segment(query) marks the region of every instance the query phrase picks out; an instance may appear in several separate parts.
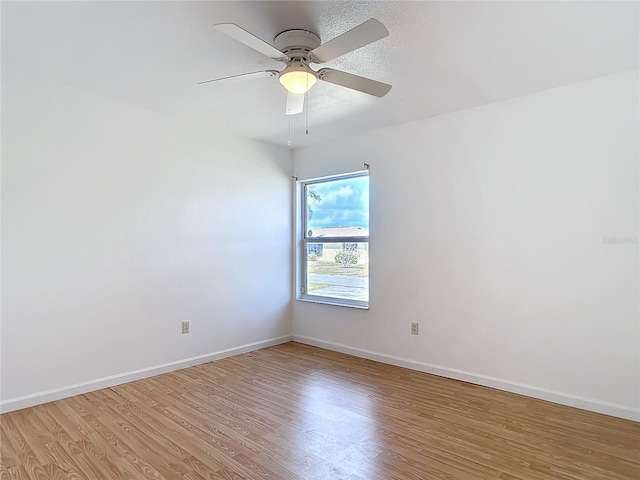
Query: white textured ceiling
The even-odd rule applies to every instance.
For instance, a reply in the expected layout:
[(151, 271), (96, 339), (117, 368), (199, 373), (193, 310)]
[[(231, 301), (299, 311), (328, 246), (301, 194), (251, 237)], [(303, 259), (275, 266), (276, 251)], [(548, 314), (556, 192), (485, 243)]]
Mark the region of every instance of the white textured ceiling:
[(213, 30), (210, 25), (226, 22), (236, 23), (269, 43), (282, 30), (300, 28), (316, 31), (325, 42), (372, 17), (383, 22), (391, 34), (386, 38), (325, 65), (392, 84), (393, 90), (382, 100), (320, 81), (310, 92), (309, 135), (304, 135), (304, 115), (292, 116), (292, 137), (295, 148), (369, 130), (489, 103), (639, 67), (639, 2), (367, 2), (263, 1), (257, 2), (98, 2), (2, 3), (2, 78), (29, 78), (71, 86), (162, 113), (175, 119), (214, 129), (229, 128), (241, 134), (285, 146), (289, 125), (284, 113), (286, 93), (274, 77), (238, 83), (196, 86), (199, 81), (263, 69), (280, 69), (284, 66)]

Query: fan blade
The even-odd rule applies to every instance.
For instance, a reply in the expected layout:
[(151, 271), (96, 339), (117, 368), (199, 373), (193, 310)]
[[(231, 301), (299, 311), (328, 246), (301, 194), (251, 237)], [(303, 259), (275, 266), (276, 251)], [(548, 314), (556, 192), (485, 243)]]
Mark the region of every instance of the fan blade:
[(311, 51), (310, 54), (313, 63), (323, 63), (329, 61), (381, 39), (389, 35), (389, 33), (385, 26), (377, 20), (372, 18)]
[(287, 91), (287, 104), (285, 114), (288, 115), (293, 115), (298, 114), (303, 112), (304, 107), (305, 93), (295, 94)]
[(391, 90), (392, 86), (387, 84), (363, 77), (337, 70), (327, 68), (323, 68), (317, 72), (319, 79), (341, 86), (379, 97), (383, 97)]
[(272, 77), (278, 75), (279, 72), (275, 70), (266, 70), (262, 71), (259, 71), (236, 75), (214, 79), (200, 82), (198, 82), (198, 85), (214, 82), (221, 81), (233, 81), (237, 82), (251, 79), (265, 77), (267, 76)]
[(269, 57), (279, 61), (286, 61), (289, 59), (285, 54), (274, 47), (235, 24), (229, 23), (224, 24), (217, 24), (212, 27), (217, 30), (259, 52)]

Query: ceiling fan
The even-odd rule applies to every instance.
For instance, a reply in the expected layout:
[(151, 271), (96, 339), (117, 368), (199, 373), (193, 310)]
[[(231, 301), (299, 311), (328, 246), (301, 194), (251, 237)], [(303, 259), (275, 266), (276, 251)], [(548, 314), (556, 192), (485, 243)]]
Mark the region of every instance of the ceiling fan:
[(284, 70), (264, 70), (199, 82), (201, 84), (226, 80), (241, 80), (253, 78), (278, 76), (280, 82), (288, 92), (285, 115), (293, 115), (303, 112), (305, 93), (319, 80), (331, 83), (379, 97), (386, 95), (391, 90), (391, 85), (356, 75), (329, 68), (322, 68), (317, 71), (311, 69), (310, 64), (322, 64), (386, 37), (389, 33), (385, 26), (377, 20), (372, 18), (322, 45), (318, 35), (308, 30), (294, 29), (283, 31), (274, 38), (274, 47), (235, 24), (230, 23), (216, 24), (213, 28), (271, 58), (286, 64)]

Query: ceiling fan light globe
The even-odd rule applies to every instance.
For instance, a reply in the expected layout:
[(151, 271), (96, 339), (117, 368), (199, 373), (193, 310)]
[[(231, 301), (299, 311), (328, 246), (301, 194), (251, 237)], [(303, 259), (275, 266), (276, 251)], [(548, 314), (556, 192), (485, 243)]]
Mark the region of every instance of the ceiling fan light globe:
[(287, 69), (280, 74), (279, 79), (280, 83), (290, 92), (296, 94), (301, 94), (306, 92), (316, 83), (317, 79), (315, 73), (309, 69), (301, 68), (294, 68), (296, 67)]

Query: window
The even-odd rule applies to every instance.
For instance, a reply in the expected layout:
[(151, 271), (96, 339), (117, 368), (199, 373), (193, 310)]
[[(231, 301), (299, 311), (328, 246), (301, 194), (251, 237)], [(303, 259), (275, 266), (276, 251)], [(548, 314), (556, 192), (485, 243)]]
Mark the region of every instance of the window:
[(353, 174), (300, 182), (301, 204), (300, 283), (298, 299), (327, 303), (367, 308), (369, 300), (369, 178), (367, 172)]

